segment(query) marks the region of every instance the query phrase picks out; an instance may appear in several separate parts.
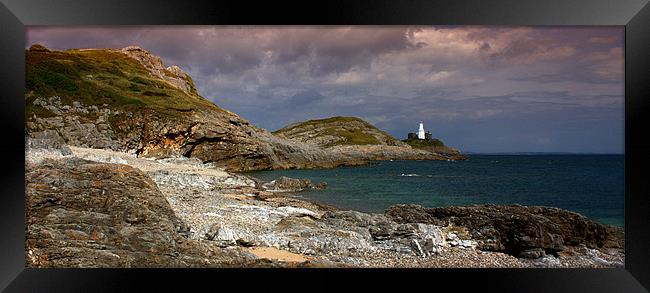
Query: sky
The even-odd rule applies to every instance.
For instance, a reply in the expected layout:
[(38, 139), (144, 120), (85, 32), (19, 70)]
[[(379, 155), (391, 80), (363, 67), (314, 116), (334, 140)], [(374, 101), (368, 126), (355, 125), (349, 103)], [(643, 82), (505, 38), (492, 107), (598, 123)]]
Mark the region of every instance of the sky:
[(624, 30), (623, 26), (541, 27), (452, 26), (266, 26), (122, 26), (118, 27), (29, 27), (27, 31), (28, 46), (37, 42), (55, 51), (73, 48), (120, 48), (135, 44), (161, 57), (166, 66), (176, 65), (191, 75), (201, 95), (218, 105), (238, 114), (252, 123), (272, 131), (294, 122), (337, 116), (354, 116), (362, 118), (399, 139), (404, 139), (408, 132), (415, 132), (421, 120), (434, 137), (465, 152), (545, 152), (624, 153)]

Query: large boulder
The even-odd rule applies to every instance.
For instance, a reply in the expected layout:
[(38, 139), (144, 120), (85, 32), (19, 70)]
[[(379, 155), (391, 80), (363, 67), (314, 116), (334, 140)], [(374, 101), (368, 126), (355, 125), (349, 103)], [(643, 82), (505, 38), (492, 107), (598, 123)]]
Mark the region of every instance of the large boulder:
[(517, 205), (484, 205), (457, 207), (425, 208), (417, 205), (397, 205), (389, 208), (385, 215), (399, 223), (426, 223), (444, 226), (451, 225), (465, 227), (469, 230), (472, 238), (478, 242), (478, 248), (482, 250), (504, 252), (518, 257), (535, 258), (541, 257), (547, 254), (556, 254), (567, 247), (575, 247), (583, 245), (589, 248), (603, 248), (624, 249), (624, 233), (622, 228), (602, 225), (579, 214), (557, 208), (533, 206), (528, 207)]

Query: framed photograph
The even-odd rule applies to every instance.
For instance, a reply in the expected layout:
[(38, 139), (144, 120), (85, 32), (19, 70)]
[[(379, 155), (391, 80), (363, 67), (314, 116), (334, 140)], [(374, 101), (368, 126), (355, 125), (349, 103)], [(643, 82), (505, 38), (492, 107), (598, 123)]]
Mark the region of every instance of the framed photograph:
[(1, 144), (6, 156), (3, 190), (2, 286), (7, 292), (44, 291), (138, 291), (192, 285), (219, 276), (225, 280), (244, 274), (266, 289), (282, 278), (321, 281), (346, 277), (361, 284), (400, 283), (403, 278), (424, 280), (423, 287), (452, 282), (463, 288), (503, 292), (647, 292), (650, 283), (647, 181), (643, 177), (650, 144), (646, 136), (650, 8), (646, 1), (448, 2), (290, 4), (197, 3), (115, 3), (79, 1), (2, 1), (2, 92), (6, 137)]

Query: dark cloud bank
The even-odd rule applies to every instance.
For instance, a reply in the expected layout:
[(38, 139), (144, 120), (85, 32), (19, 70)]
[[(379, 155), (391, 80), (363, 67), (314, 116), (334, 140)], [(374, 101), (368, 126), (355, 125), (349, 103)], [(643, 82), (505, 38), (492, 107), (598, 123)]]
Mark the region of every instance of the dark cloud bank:
[(502, 152), (521, 151), (622, 153), (624, 140), (623, 27), (272, 27), (192, 27), (33, 27), (28, 29), (28, 44), (39, 43), (54, 49), (99, 47), (120, 48), (129, 45), (138, 45), (162, 57), (167, 65), (177, 65), (193, 76), (201, 94), (221, 106), (237, 113), (260, 126), (273, 130), (293, 122), (338, 115), (362, 117), (399, 138), (414, 130), (421, 119), (434, 136), (464, 151), (485, 152)]

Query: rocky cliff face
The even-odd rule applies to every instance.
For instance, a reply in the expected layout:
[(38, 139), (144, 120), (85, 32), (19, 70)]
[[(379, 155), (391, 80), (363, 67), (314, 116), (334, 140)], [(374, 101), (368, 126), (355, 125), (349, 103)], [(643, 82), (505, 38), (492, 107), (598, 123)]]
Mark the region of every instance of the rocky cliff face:
[(431, 160), (466, 159), (458, 150), (442, 146), (438, 148), (415, 148), (404, 142), (398, 140), (364, 120), (354, 117), (333, 117), (324, 119), (313, 120), (292, 124), (274, 132), (277, 136), (312, 145), (347, 156), (364, 160), (387, 160), (392, 159), (405, 160), (414, 159)]
[(196, 158), (235, 171), (292, 168), (329, 167), (360, 163), (347, 157), (307, 145), (276, 137), (267, 131), (254, 126), (234, 113), (218, 107), (198, 94), (190, 77), (176, 66), (164, 67), (161, 59), (138, 47), (128, 47), (120, 50), (96, 49), (60, 51), (51, 51), (36, 44), (26, 52), (27, 60), (26, 132), (31, 136), (46, 130), (56, 131), (69, 145), (96, 148), (104, 148), (151, 157), (183, 156)]

